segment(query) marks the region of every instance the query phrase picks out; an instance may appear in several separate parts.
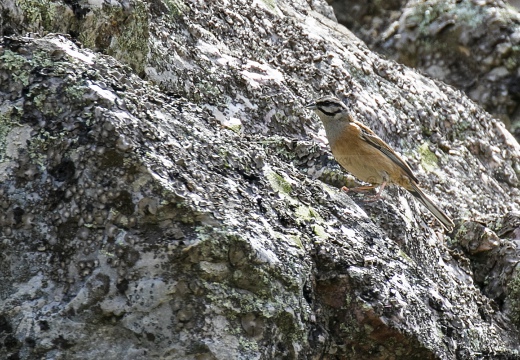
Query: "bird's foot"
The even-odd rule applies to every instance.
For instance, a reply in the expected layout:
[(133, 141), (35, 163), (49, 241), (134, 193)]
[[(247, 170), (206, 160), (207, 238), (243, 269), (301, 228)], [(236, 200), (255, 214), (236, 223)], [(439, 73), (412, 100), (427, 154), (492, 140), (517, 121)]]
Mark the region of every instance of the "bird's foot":
[(375, 186), (371, 185), (367, 185), (369, 186), (360, 186), (352, 188), (349, 188), (345, 186), (342, 187), (341, 190), (347, 192), (355, 192), (360, 193), (364, 192), (369, 191), (375, 188)]
[[(380, 186), (379, 189), (375, 195), (371, 196), (365, 196), (363, 199), (364, 202), (371, 202), (378, 201), (381, 197), (381, 195), (387, 183), (385, 180)], [(378, 185), (368, 185), (366, 186), (361, 186), (353, 188), (342, 187), (342, 190), (346, 192), (354, 191), (355, 192), (365, 192), (373, 189)]]

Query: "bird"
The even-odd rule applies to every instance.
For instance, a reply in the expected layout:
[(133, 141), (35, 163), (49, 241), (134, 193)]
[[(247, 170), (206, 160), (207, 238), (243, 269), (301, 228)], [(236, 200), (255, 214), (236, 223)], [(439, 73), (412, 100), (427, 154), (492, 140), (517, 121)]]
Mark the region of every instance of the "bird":
[(306, 108), (314, 111), (323, 123), (328, 141), (333, 154), (337, 162), (350, 173), (360, 180), (372, 184), (368, 186), (364, 186), (352, 189), (358, 191), (372, 189), (379, 185), (379, 189), (372, 200), (378, 200), (387, 184), (396, 184), (407, 190), (423, 205), (427, 208), (449, 233), (455, 228), (452, 219), (433, 202), (423, 191), (419, 186), (419, 181), (412, 171), (410, 167), (393, 148), (375, 134), (369, 127), (354, 119), (353, 115), (348, 106), (338, 98), (333, 96), (324, 96), (308, 104)]

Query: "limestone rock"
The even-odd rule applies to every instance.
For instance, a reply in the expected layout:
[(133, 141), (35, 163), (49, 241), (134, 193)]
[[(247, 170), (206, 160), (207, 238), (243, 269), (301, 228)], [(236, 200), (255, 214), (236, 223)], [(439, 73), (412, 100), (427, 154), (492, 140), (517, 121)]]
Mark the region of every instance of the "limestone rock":
[(377, 2), (336, 0), (331, 1), (339, 21), (347, 26), (366, 42), (370, 48), (408, 66), (415, 67), (431, 77), (447, 83), (463, 91), (473, 100), (477, 102), (496, 117), (502, 120), (511, 131), (520, 139), (519, 85), (520, 13), (506, 1), (482, 1), (466, 0), (448, 1), (436, 0), (420, 1), (412, 0), (406, 1), (400, 0)]
[[(136, 1), (107, 3), (55, 1), (48, 8), (5, 1), (1, 4), (3, 37), (0, 46), (0, 352), (5, 358), (122, 359), (385, 359), (392, 358), (471, 359), (481, 356), (515, 358), (519, 347), (516, 326), (508, 317), (517, 313), (512, 302), (504, 301), (502, 307), (479, 287), (468, 261), (480, 247), (465, 237), (458, 252), (447, 246), (463, 236), (443, 234), (439, 225), (411, 197), (394, 188), (388, 191), (383, 201), (368, 204), (339, 190), (347, 178), (330, 156), (319, 121), (303, 108), (307, 100), (330, 92), (351, 99), (359, 117), (407, 158), (425, 188), (460, 224), (476, 219), (490, 231), (474, 226), (476, 239), (492, 244), (494, 231), (505, 214), (519, 211), (518, 182), (520, 146), (505, 128), (459, 91), (376, 55), (344, 28), (335, 23), (319, 3), (315, 12), (306, 2), (189, 1)], [(502, 293), (514, 297), (516, 286), (506, 287)], [(46, 34), (57, 30), (70, 35)], [(123, 42), (134, 35), (136, 42)]]

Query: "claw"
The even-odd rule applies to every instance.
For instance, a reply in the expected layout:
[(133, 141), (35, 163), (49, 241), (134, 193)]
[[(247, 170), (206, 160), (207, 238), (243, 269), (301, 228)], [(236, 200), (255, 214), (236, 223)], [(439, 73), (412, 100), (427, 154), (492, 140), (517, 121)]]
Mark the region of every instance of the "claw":
[[(371, 202), (379, 200), (384, 189), (387, 183), (385, 180), (380, 186), (379, 189), (375, 195), (371, 196), (366, 196), (363, 200), (366, 202)], [(365, 192), (373, 189), (377, 186), (375, 185), (370, 185), (366, 186), (361, 186), (353, 188), (348, 188), (344, 186), (340, 189), (343, 191), (348, 192), (352, 191), (357, 192)]]

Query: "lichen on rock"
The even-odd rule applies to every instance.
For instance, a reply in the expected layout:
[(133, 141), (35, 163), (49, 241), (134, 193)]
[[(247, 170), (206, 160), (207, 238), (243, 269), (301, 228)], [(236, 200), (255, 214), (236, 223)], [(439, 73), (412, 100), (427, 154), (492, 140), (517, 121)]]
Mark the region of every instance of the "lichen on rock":
[[(372, 53), (351, 34), (304, 2), (248, 2), (240, 0), (203, 2), (135, 1), (98, 6), (56, 2), (72, 11), (76, 19), (63, 35), (4, 36), (0, 45), (0, 271), (0, 343), (11, 358), (181, 358), (185, 359), (338, 358), (473, 358), (480, 355), (516, 357), (519, 343), (515, 326), (504, 315), (517, 313), (515, 284), (483, 291), (472, 272), (503, 258), (498, 250), (472, 268), (469, 257), (496, 249), (497, 221), (507, 212), (518, 211), (518, 145), (504, 127), (458, 91)], [(405, 155), (426, 188), (457, 220), (457, 233), (447, 235), (411, 198), (392, 187), (381, 202), (367, 203), (338, 189), (349, 179), (332, 159), (318, 121), (303, 109), (304, 102), (325, 92), (349, 98), (358, 117)], [(104, 27), (128, 40), (75, 43)], [(9, 16), (13, 33), (26, 31), (15, 3), (0, 5)], [(31, 31), (44, 34), (55, 27), (34, 23)], [(312, 7), (328, 15), (325, 3), (316, 3)], [(114, 13), (129, 15), (112, 23)], [(502, 309), (495, 304), (509, 295)], [(140, 23), (145, 27), (130, 35)]]

